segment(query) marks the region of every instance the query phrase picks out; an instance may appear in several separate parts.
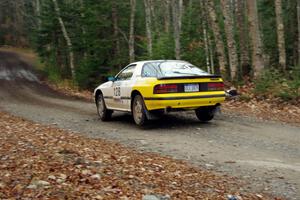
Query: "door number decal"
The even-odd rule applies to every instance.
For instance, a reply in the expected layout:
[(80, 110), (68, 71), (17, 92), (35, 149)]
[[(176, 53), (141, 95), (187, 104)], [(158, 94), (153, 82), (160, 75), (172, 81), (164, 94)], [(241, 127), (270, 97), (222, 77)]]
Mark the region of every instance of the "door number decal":
[(120, 87), (115, 87), (114, 90), (114, 96), (116, 97), (120, 97), (121, 96), (121, 92)]

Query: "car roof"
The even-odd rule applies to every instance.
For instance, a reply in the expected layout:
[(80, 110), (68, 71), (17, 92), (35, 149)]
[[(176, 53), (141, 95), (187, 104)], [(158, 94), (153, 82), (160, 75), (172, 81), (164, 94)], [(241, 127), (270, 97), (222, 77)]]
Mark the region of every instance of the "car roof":
[(138, 61), (131, 64), (143, 64), (151, 62), (164, 62), (162, 61), (169, 62), (182, 62), (189, 63), (189, 62), (182, 60), (146, 60), (142, 61)]

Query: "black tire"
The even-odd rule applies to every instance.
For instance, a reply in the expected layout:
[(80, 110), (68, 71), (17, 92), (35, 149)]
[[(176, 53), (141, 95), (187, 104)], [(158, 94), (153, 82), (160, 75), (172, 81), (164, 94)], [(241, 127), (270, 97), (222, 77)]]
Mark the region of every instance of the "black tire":
[(206, 122), (211, 121), (214, 117), (216, 108), (214, 107), (201, 107), (197, 109), (196, 108), (195, 112), (198, 119), (202, 122)]
[(113, 111), (108, 109), (107, 108), (105, 104), (104, 98), (101, 92), (100, 94), (98, 94), (96, 102), (97, 110), (99, 116), (102, 121), (109, 121), (111, 118)]
[(148, 121), (146, 113), (146, 110), (143, 98), (141, 95), (136, 95), (133, 100), (132, 105), (132, 114), (135, 124), (141, 127), (145, 125), (146, 125), (147, 120)]

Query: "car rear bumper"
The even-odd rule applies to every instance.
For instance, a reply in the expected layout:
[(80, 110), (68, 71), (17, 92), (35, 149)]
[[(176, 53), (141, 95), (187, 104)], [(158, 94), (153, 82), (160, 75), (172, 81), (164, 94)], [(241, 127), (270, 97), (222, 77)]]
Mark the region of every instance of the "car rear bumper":
[(179, 108), (184, 109), (190, 109), (197, 108), (203, 106), (213, 106), (221, 103), (225, 101), (225, 94), (215, 94), (211, 95), (182, 96), (162, 97), (145, 97), (144, 99), (147, 110), (152, 111), (150, 110), (165, 109), (175, 109)]

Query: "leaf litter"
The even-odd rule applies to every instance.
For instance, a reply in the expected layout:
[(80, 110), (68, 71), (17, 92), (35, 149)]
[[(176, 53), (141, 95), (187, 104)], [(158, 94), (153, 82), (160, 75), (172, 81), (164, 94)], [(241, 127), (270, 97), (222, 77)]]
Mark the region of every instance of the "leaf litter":
[(42, 125), (0, 112), (0, 199), (141, 199), (155, 196), (159, 199), (226, 199), (233, 195), (239, 199), (274, 199), (265, 194), (250, 193), (243, 189), (248, 185), (235, 178), (223, 175), (216, 175), (214, 172), (192, 166), (186, 162), (151, 153), (140, 153), (132, 149), (124, 147), (119, 144), (101, 139), (94, 139), (86, 138), (77, 134), (53, 127)]

